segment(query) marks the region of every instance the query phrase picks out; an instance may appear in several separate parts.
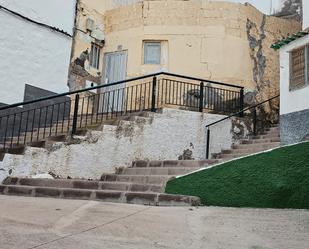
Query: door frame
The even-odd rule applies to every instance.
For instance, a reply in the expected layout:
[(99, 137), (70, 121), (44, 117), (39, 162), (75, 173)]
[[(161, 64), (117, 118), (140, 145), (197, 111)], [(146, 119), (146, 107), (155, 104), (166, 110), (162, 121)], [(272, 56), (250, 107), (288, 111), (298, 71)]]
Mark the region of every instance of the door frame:
[[(106, 74), (107, 70), (106, 66), (106, 56), (116, 54), (124, 54), (125, 56), (125, 60), (124, 64), (125, 68), (124, 74), (124, 78), (119, 80), (116, 80), (116, 82), (118, 81), (125, 80), (127, 77), (127, 73), (128, 55), (128, 50), (123, 50), (119, 51), (109, 52), (104, 53), (103, 58), (103, 62), (102, 85), (105, 85), (111, 83), (115, 83), (110, 81), (106, 83)], [(108, 91), (112, 91), (114, 87), (116, 91), (117, 87), (121, 88), (125, 88), (126, 87), (126, 83), (123, 83), (121, 84), (105, 88), (101, 88), (101, 93), (103, 93), (107, 90)], [(111, 106), (103, 106), (103, 112), (105, 111), (109, 112), (110, 110), (111, 112), (118, 111), (123, 111), (123, 107), (119, 108), (116, 110), (112, 108), (111, 110), (110, 107)], [(125, 102), (127, 95), (126, 97), (125, 94), (122, 96), (121, 97), (121, 101), (124, 102)], [(110, 103), (110, 101), (107, 102)]]
[(106, 71), (106, 55), (114, 54), (117, 53), (121, 53), (125, 52), (126, 56), (125, 63), (125, 76), (124, 81), (127, 77), (127, 73), (128, 59), (128, 50), (126, 49), (124, 50), (122, 50), (110, 52), (105, 52), (103, 55), (103, 64), (102, 71), (103, 69), (102, 76), (102, 84), (106, 84), (111, 83), (113, 82), (104, 83), (107, 81), (105, 81)]

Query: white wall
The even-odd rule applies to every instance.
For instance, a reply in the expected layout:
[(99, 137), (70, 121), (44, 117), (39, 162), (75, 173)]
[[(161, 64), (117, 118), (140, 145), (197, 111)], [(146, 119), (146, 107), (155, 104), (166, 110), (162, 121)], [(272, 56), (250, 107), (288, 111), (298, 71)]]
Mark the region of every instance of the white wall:
[(76, 0), (64, 0), (56, 0), (49, 1), (39, 0), (0, 0), (0, 5), (19, 13), (32, 19), (38, 22), (41, 22), (61, 29), (72, 35), (73, 33), (73, 29), (75, 10)]
[(309, 0), (303, 0), (303, 28), (304, 30), (308, 28), (309, 28)]
[[(9, 170), (12, 170), (14, 176), (28, 176), (40, 173), (46, 173), (52, 170), (57, 174), (63, 177), (71, 176), (74, 177), (99, 178), (102, 173), (114, 173), (116, 167), (129, 167), (134, 160), (177, 160), (179, 156), (183, 154), (184, 150), (188, 149), (192, 151), (194, 159), (205, 159), (206, 149), (206, 132), (205, 125), (220, 119), (226, 116), (177, 110), (173, 109), (164, 109), (162, 114), (154, 114), (149, 118), (139, 118), (134, 121), (122, 121), (118, 127), (114, 126), (105, 125), (102, 131), (92, 131), (84, 140), (77, 144), (67, 145), (63, 143), (54, 144), (52, 148), (47, 149), (33, 148), (28, 148), (24, 155), (5, 155), (4, 161), (0, 163), (0, 175), (2, 171), (2, 179), (7, 175)], [(217, 153), (224, 149), (229, 149), (234, 141), (233, 136), (232, 121), (228, 120), (212, 127), (211, 132), (211, 153)]]
[(289, 89), (289, 83), (290, 71), (289, 64), (290, 66), (289, 59), (289, 52), (297, 48), (309, 43), (309, 35), (306, 36), (295, 41), (285, 46), (280, 49), (280, 104), (280, 114), (282, 115), (307, 109), (309, 109), (309, 85), (306, 86), (300, 89), (295, 90), (291, 91)]
[[(1, 25), (0, 40), (0, 86), (0, 102), (10, 104), (22, 101), (24, 93), (24, 85), (28, 84), (48, 90), (56, 92), (61, 92), (68, 91), (67, 82), (68, 71), (70, 59), (72, 40), (71, 38), (62, 34), (29, 22), (0, 9), (0, 21)], [(37, 21), (62, 29), (71, 34), (73, 29), (75, 14), (75, 0), (68, 0), (64, 5), (62, 0), (45, 1), (37, 0), (0, 0), (0, 4), (14, 11), (22, 14)]]

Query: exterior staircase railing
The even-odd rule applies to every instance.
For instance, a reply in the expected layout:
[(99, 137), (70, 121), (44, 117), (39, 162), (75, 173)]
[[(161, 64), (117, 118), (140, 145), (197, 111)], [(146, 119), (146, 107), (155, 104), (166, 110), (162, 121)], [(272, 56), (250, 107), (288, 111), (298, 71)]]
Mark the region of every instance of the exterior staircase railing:
[(164, 72), (152, 74), (107, 84), (45, 97), (0, 107), (0, 152), (10, 152), (10, 150), (29, 144), (35, 147), (35, 143), (43, 140), (48, 137), (71, 133), (72, 135), (77, 134), (79, 130), (89, 126), (101, 123), (106, 120), (113, 119), (133, 112), (150, 111), (154, 112), (159, 108), (169, 106), (182, 108), (200, 112), (207, 111), (220, 114), (230, 114), (243, 109), (244, 89), (240, 86)]
[[(280, 94), (269, 99), (252, 106), (245, 108), (230, 115), (212, 123), (206, 125), (207, 138), (206, 143), (206, 159), (210, 159), (210, 147), (211, 131), (211, 127), (224, 121), (232, 118), (233, 117), (244, 117), (245, 113), (249, 111), (248, 115), (245, 115), (250, 118), (251, 118), (252, 124), (252, 134), (256, 136), (258, 132), (258, 121), (257, 109), (262, 106), (280, 97)], [(261, 130), (263, 130), (265, 125), (265, 120), (260, 120), (262, 125)]]

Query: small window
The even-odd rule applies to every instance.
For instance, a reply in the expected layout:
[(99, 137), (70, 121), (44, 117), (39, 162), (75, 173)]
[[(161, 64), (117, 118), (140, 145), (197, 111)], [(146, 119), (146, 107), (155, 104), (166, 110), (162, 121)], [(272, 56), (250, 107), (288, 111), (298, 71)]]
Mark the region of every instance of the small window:
[(90, 66), (96, 69), (99, 69), (100, 63), (100, 50), (101, 50), (100, 46), (96, 45), (97, 44), (92, 43), (91, 47), (90, 56)]
[(305, 46), (294, 50), (290, 53), (290, 90), (292, 90), (303, 87), (304, 86), (309, 84), (309, 46)]
[(160, 65), (161, 63), (161, 42), (144, 42), (144, 64), (149, 64)]

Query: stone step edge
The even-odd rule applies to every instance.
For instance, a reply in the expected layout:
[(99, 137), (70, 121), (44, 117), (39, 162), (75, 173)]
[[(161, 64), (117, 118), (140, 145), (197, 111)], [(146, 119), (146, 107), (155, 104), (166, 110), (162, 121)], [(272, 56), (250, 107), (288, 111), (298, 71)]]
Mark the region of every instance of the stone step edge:
[[(68, 188), (86, 190), (84, 189), (93, 190), (111, 190), (112, 192), (112, 189), (103, 189), (103, 185), (105, 184), (116, 185), (128, 185), (126, 191), (133, 192), (139, 192), (137, 191), (132, 190), (133, 187), (140, 187), (147, 186), (149, 190), (150, 189), (155, 188), (160, 188), (163, 190), (161, 184), (152, 184), (144, 183), (146, 184), (130, 182), (112, 181), (103, 181), (97, 180), (89, 181), (91, 180), (71, 179), (54, 179), (34, 178), (12, 177), (8, 177), (3, 181), (2, 185), (9, 186), (7, 185), (16, 186), (27, 186), (40, 187), (44, 187), (39, 184), (44, 181), (45, 187), (53, 187), (54, 186), (49, 186), (47, 185), (51, 182), (56, 183), (57, 181), (60, 182), (68, 182), (72, 185)], [(28, 181), (29, 184), (25, 184), (21, 181)], [(74, 184), (79, 185), (81, 187), (74, 187)], [(86, 186), (83, 189), (81, 186), (83, 184)], [(94, 187), (98, 186), (96, 187), (98, 188), (91, 188), (91, 186)]]
[(93, 190), (85, 190), (65, 188), (38, 187), (28, 186), (6, 185), (0, 185), (0, 194), (5, 195), (13, 195), (35, 197), (47, 197), (69, 199), (80, 199), (85, 200), (100, 201), (122, 203), (136, 204), (158, 206), (196, 206), (200, 205), (200, 198), (193, 196), (173, 195), (161, 193), (157, 193), (153, 192), (151, 193), (137, 192), (115, 191)]
[(161, 168), (170, 167), (181, 167), (186, 168), (186, 165), (194, 165), (188, 167), (197, 167), (197, 166), (201, 167), (205, 167), (205, 165), (212, 165), (218, 163), (218, 160), (214, 159), (210, 159), (208, 160), (159, 160), (153, 160), (149, 161), (145, 160), (136, 160), (132, 162), (132, 166), (129, 168), (158, 168), (163, 167)]
[(149, 177), (161, 179), (168, 179), (166, 180), (172, 179), (178, 176), (176, 175), (148, 175), (150, 174), (144, 175), (127, 175), (123, 174), (109, 173), (103, 173), (101, 177), (101, 181), (109, 181), (104, 179), (104, 178), (109, 177), (123, 177), (130, 178), (139, 177), (137, 178), (145, 177)]
[[(181, 170), (185, 171), (192, 170), (192, 171), (197, 170), (201, 168), (204, 168), (204, 166), (197, 167), (193, 167), (196, 166), (196, 165), (188, 167), (151, 167), (125, 167), (121, 169), (118, 169), (117, 175), (126, 175), (125, 173), (128, 169), (129, 173), (131, 171), (149, 171), (161, 170), (166, 171)], [(155, 176), (155, 174), (152, 174), (150, 171), (149, 174)], [(138, 175), (133, 172), (131, 173), (134, 175)], [(168, 176), (167, 174), (166, 176)], [(147, 173), (148, 175), (148, 172)]]

